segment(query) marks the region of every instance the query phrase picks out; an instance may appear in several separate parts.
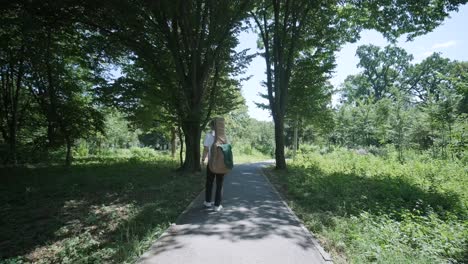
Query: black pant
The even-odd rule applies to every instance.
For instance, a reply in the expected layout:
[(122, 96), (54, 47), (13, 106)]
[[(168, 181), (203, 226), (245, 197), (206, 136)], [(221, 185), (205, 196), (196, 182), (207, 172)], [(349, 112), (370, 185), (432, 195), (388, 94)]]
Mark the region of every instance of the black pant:
[(216, 177), (216, 185), (215, 202), (215, 206), (219, 206), (221, 203), (223, 191), (223, 186), (224, 174), (216, 174), (210, 171), (209, 166), (207, 166), (206, 188), (205, 191), (205, 201), (207, 202), (211, 202), (212, 192), (213, 182)]

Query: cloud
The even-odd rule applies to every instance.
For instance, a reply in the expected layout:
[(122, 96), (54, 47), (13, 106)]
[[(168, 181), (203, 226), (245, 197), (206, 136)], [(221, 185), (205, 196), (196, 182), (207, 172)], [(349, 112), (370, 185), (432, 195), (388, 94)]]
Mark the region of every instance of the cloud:
[(423, 53), (422, 53), (415, 57), (414, 63), (419, 63), (431, 55), (436, 51), (433, 50), (429, 50), (431, 51), (427, 51)]
[(431, 50), (431, 51), (424, 52), (421, 56), (421, 57), (425, 58), (433, 54), (435, 52)]
[(441, 43), (437, 43), (433, 45), (431, 49), (433, 50), (438, 49), (442, 49), (447, 48), (453, 46), (457, 45), (456, 44), (456, 41), (452, 40), (450, 41), (449, 41)]
[(456, 45), (458, 43), (454, 40), (450, 40), (445, 42), (439, 43), (434, 44), (430, 49), (416, 56), (415, 62), (417, 63), (428, 57), (439, 50), (448, 48)]

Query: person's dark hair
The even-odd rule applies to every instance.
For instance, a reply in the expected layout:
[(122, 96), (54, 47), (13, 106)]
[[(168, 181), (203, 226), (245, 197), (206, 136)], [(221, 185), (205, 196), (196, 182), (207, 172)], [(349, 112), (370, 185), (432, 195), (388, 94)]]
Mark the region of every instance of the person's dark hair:
[(210, 129), (214, 130), (215, 128), (215, 123), (214, 119), (210, 121), (209, 125)]

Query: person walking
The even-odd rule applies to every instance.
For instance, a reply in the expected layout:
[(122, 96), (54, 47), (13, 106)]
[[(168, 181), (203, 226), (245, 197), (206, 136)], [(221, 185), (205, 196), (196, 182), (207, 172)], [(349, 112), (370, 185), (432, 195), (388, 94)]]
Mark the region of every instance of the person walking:
[[(213, 203), (211, 202), (212, 198), (213, 183), (216, 178), (216, 185), (214, 205), (215, 210), (219, 211), (223, 208), (221, 204), (223, 193), (223, 188), (224, 174), (217, 174), (212, 172), (209, 167), (209, 163), (207, 163), (206, 170), (206, 174), (205, 197), (204, 206), (208, 208), (212, 207)], [(215, 140), (215, 120), (213, 119), (210, 123), (210, 130), (205, 136), (203, 145), (204, 147), (202, 157), (202, 166), (204, 166), (206, 157), (209, 161), (211, 153), (211, 147)]]

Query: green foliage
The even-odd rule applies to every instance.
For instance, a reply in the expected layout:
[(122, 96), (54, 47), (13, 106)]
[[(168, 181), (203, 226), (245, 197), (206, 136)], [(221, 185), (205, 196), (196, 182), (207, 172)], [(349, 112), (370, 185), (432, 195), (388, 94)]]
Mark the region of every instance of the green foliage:
[(179, 126), (184, 132), (186, 148), (184, 166), (186, 170), (195, 171), (199, 170), (200, 151), (198, 145), (202, 129), (213, 115), (228, 113), (239, 103), (239, 81), (233, 77), (242, 72), (248, 59), (245, 52), (236, 52), (234, 49), (238, 42), (234, 35), (241, 30), (241, 22), (246, 16), (248, 10), (251, 6), (251, 0), (240, 1), (158, 1), (154, 3), (140, 2), (137, 5), (131, 1), (122, 1), (117, 4), (108, 1), (97, 4), (97, 8), (89, 10), (91, 14), (86, 17), (90, 24), (96, 25), (93, 30), (103, 30), (107, 40), (123, 54), (122, 63), (125, 75), (108, 87), (115, 101), (130, 111), (140, 124), (152, 128), (154, 121)]
[(234, 149), (233, 150), (234, 162), (235, 164), (246, 163), (250, 163), (263, 161), (272, 159), (272, 157), (271, 153), (269, 154), (265, 154), (262, 152), (251, 146), (244, 144), (240, 145), (239, 145)]
[(154, 158), (157, 154), (155, 150), (150, 148), (143, 148), (133, 147), (135, 148), (131, 148), (130, 151), (132, 155), (133, 158), (137, 158), (139, 160), (145, 160)]
[(334, 58), (324, 51), (317, 51), (311, 54), (306, 53), (295, 61), (294, 70), (292, 71), (288, 97), (288, 107), (286, 113), (287, 118), (292, 120), (299, 121), (305, 120), (309, 124), (319, 124), (330, 123), (326, 121), (331, 119), (331, 113), (328, 106), (331, 102), (332, 87), (327, 81), (330, 77), (334, 64)]
[(428, 0), (423, 6), (419, 0), (397, 0), (392, 2), (384, 1), (347, 1), (355, 22), (359, 24), (361, 28), (368, 29), (374, 29), (380, 32), (390, 40), (394, 40), (398, 37), (407, 34), (407, 39), (411, 40), (418, 36), (428, 33), (441, 24), (443, 20), (447, 17), (449, 12), (458, 10), (458, 7), (467, 2), (464, 0)]
[[(392, 41), (404, 34), (408, 34), (408, 39), (427, 33), (439, 25), (448, 14), (448, 11), (457, 10), (462, 1), (456, 0), (452, 1), (432, 0), (423, 5), (416, 1), (327, 1), (319, 2), (299, 1), (258, 1), (251, 13), (258, 30), (260, 47), (264, 50), (263, 54), (266, 65), (266, 77), (265, 84), (267, 91), (264, 96), (268, 101), (275, 125), (276, 150), (275, 151), (276, 165), (277, 169), (286, 169), (286, 164), (284, 154), (284, 118), (290, 103), (288, 97), (289, 93), (294, 94), (294, 75), (301, 72), (297, 69), (302, 67), (298, 61), (302, 60), (315, 68), (305, 85), (296, 86), (296, 94), (301, 94), (310, 85), (323, 83), (327, 78), (326, 73), (332, 70), (335, 52), (346, 42), (352, 42), (359, 38), (359, 34), (362, 29), (374, 29), (380, 32), (388, 39)], [(395, 81), (391, 78), (398, 74), (410, 59), (404, 50), (388, 47), (382, 53), (376, 46), (366, 46), (358, 50), (361, 60), (361, 65), (372, 70), (363, 73), (372, 82), (365, 82), (372, 85), (375, 99), (380, 100)], [(384, 57), (390, 57), (389, 64), (397, 67), (392, 68), (385, 65)], [(371, 63), (366, 63), (365, 58), (370, 59)], [(309, 80), (319, 80), (316, 84)]]
[[(0, 51), (12, 50), (8, 54), (15, 56), (8, 60), (17, 70), (17, 79), (15, 96), (9, 104), (16, 105), (9, 115), (13, 118), (9, 129), (5, 130), (4, 124), (0, 124), (4, 132), (9, 131), (14, 135), (2, 134), (5, 140), (9, 142), (11, 155), (16, 159), (13, 149), (17, 146), (24, 147), (22, 156), (28, 156), (26, 151), (34, 152), (40, 149), (43, 153), (67, 145), (66, 159), (67, 163), (71, 163), (71, 149), (75, 140), (90, 136), (101, 130), (103, 125), (102, 114), (94, 103), (94, 87), (102, 83), (100, 63), (94, 57), (98, 55), (91, 46), (89, 35), (76, 20), (78, 11), (75, 6), (57, 2), (25, 2), (13, 1), (5, 6), (0, 32), (3, 40), (5, 34), (9, 34), (8, 40), (0, 43)], [(6, 75), (1, 74), (2, 83), (13, 83), (3, 81)], [(29, 158), (22, 158), (19, 162), (27, 162)], [(26, 107), (21, 108), (23, 102), (27, 103)], [(7, 87), (1, 87), (6, 92)]]
[(292, 73), (288, 99), (288, 106), (286, 115), (285, 134), (286, 138), (285, 145), (294, 147), (294, 130), (301, 134), (303, 140), (314, 140), (313, 134), (325, 134), (330, 132), (333, 128), (333, 114), (332, 110), (329, 106), (331, 103), (332, 87), (327, 81), (334, 66), (334, 59), (328, 53), (317, 52), (312, 55), (303, 56), (296, 61)]
[(468, 216), (468, 175), (462, 163), (436, 161), (421, 155), (409, 155), (410, 159), (403, 165), (398, 162), (398, 152), (390, 150), (387, 158), (340, 149), (327, 154), (317, 154), (317, 147), (309, 147), (312, 152), (298, 156), (291, 165), (287, 175), (272, 174), (273, 180), (286, 195), (292, 208), (305, 223), (308, 228), (318, 236), (322, 243), (334, 256), (335, 262), (368, 263), (443, 263), (447, 262), (460, 263), (466, 262), (466, 249), (468, 233), (466, 220)]
[(77, 147), (75, 148), (74, 152), (74, 156), (77, 157), (87, 157), (89, 154), (89, 147), (87, 142), (83, 140), (80, 140)]
[(130, 123), (120, 111), (112, 110), (108, 112), (105, 118), (105, 123), (104, 130), (102, 134), (98, 134), (93, 143), (96, 148), (97, 153), (100, 147), (102, 149), (113, 148), (127, 148), (137, 146), (139, 142), (138, 140), (138, 136), (141, 132), (141, 131), (132, 127)]
[(449, 151), (457, 156), (457, 158), (462, 159), (468, 165), (468, 156), (466, 155), (468, 147), (467, 137), (468, 125), (468, 118), (467, 114), (463, 114), (456, 118), (459, 119), (454, 122), (454, 126), (452, 128), (451, 139), (449, 145)]
[(233, 148), (234, 152), (244, 155), (249, 155), (258, 156), (258, 152), (262, 153), (264, 157), (271, 157), (274, 152), (274, 144), (273, 123), (271, 122), (259, 121), (248, 116), (246, 104), (238, 109), (229, 113), (226, 117), (226, 131)]
[[(407, 54), (404, 49), (394, 46), (387, 46), (382, 50), (378, 47), (371, 44), (369, 45), (363, 45), (358, 47), (356, 54), (359, 58), (359, 67), (363, 68), (362, 76), (365, 80), (365, 82), (361, 83), (360, 88), (363, 92), (355, 94), (354, 97), (360, 98), (371, 98), (377, 101), (391, 95), (391, 89), (400, 83), (401, 74), (409, 67), (409, 62), (413, 59), (412, 55)], [(362, 84), (367, 84), (367, 87), (362, 87)], [(348, 93), (353, 94), (353, 90)]]
[(342, 86), (343, 103), (335, 113), (335, 130), (330, 133), (330, 138), (332, 142), (348, 147), (377, 146), (392, 144), (398, 149), (401, 163), (406, 159), (403, 155), (405, 149), (414, 148), (423, 151), (430, 149), (434, 158), (461, 158), (466, 151), (466, 136), (462, 131), (466, 124), (466, 117), (463, 113), (464, 88), (466, 84), (462, 63), (451, 61), (435, 53), (418, 64), (410, 65), (411, 56), (398, 47), (388, 46), (382, 50), (376, 46), (360, 46), (357, 53), (360, 58), (360, 65), (363, 69), (362, 73), (348, 77)]
[(250, 130), (252, 126), (251, 125), (252, 121), (248, 114), (248, 109), (246, 103), (240, 105), (238, 109), (230, 112), (226, 115), (225, 120), (226, 132), (229, 137), (231, 144), (237, 144), (237, 141), (241, 143), (246, 139), (252, 134)]
[(462, 96), (458, 111), (465, 114), (468, 114), (468, 62), (454, 62), (455, 64), (456, 65), (452, 68), (450, 81), (451, 81), (456, 84), (455, 85), (455, 89), (458, 91), (456, 92)]

